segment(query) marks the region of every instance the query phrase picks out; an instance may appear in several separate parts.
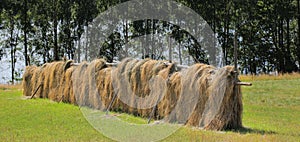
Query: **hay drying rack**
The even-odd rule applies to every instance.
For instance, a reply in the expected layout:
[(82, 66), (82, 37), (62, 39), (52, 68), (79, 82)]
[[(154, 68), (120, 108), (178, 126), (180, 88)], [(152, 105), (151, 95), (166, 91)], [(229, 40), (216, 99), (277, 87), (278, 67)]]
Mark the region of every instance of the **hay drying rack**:
[[(252, 86), (252, 83), (246, 82), (241, 82), (238, 78), (239, 72), (238, 74), (237, 61), (238, 56), (237, 51), (237, 36), (235, 31), (234, 38), (234, 74), (235, 85), (234, 90), (236, 94), (238, 90), (239, 89), (235, 86)], [(159, 102), (160, 101), (156, 101), (156, 103), (154, 107), (153, 107), (150, 115), (148, 119), (148, 124), (149, 124), (155, 112), (155, 108), (156, 109)], [(109, 113), (111, 107), (117, 96), (117, 94), (114, 94), (114, 95), (106, 110), (106, 115), (108, 115), (108, 111)], [(179, 70), (181, 70), (189, 68), (189, 66), (177, 64), (175, 64), (176, 68)], [(30, 96), (30, 99), (33, 99), (35, 95), (38, 91), (43, 85), (43, 83), (40, 83), (38, 87), (36, 88), (34, 93)], [(120, 62), (118, 61), (116, 61), (112, 63), (106, 63), (107, 66), (111, 66), (116, 67)], [(70, 64), (68, 65), (73, 66), (79, 66), (79, 63), (75, 63), (69, 62)], [(169, 66), (173, 64), (169, 62), (162, 62), (167, 66)]]

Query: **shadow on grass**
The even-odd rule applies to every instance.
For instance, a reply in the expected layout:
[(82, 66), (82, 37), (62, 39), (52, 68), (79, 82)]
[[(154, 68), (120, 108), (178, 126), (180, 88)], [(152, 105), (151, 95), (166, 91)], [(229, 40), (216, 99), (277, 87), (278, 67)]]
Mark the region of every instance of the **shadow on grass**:
[(274, 131), (270, 131), (262, 130), (249, 128), (244, 127), (234, 130), (231, 131), (236, 132), (242, 134), (250, 134), (248, 133), (259, 134), (263, 135), (266, 134), (278, 134)]

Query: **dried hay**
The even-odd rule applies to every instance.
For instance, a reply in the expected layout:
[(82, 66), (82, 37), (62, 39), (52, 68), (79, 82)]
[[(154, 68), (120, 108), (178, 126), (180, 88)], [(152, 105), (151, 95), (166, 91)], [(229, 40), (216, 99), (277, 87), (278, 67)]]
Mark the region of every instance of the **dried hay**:
[(59, 98), (60, 95), (58, 93), (60, 87), (62, 87), (62, 84), (59, 84), (63, 74), (64, 70), (64, 63), (66, 62), (61, 61), (59, 62), (55, 62), (51, 63), (51, 66), (49, 71), (44, 71), (48, 73), (47, 77), (49, 77), (49, 93), (48, 97), (50, 100), (57, 101), (58, 101), (62, 98)]
[(69, 90), (65, 90), (68, 89), (69, 89), (69, 80), (67, 80), (67, 78), (66, 74), (67, 70), (71, 67), (71, 63), (73, 63), (73, 61), (71, 60), (69, 60), (65, 62), (62, 69), (63, 69), (63, 71), (58, 73), (62, 75), (59, 76), (61, 76), (59, 84), (57, 93), (55, 94), (57, 99), (56, 101), (60, 102), (61, 101), (66, 102), (65, 93), (69, 94)]
[(36, 71), (38, 67), (34, 66), (26, 66), (25, 71), (23, 75), (22, 88), (23, 86), (23, 95), (26, 96), (30, 96), (32, 95), (31, 91), (32, 93), (32, 90), (34, 90), (33, 84), (34, 80), (32, 78), (33, 75)]
[(84, 101), (86, 106), (96, 109), (100, 109), (102, 108), (101, 103), (102, 103), (101, 101), (99, 92), (100, 90), (97, 91), (98, 87), (98, 80), (97, 82), (98, 77), (98, 73), (100, 72), (107, 67), (106, 65), (106, 61), (102, 59), (98, 59), (93, 61), (92, 61), (87, 68), (85, 72), (86, 79), (88, 79), (84, 81), (85, 87), (82, 93), (85, 93), (85, 97), (83, 101), (83, 103)]
[(209, 92), (207, 92), (211, 78), (211, 77), (214, 72), (215, 68), (211, 66), (207, 65), (203, 65), (196, 73), (199, 78), (196, 80), (198, 85), (196, 86), (199, 87), (199, 94), (198, 101), (187, 122), (187, 125), (196, 126), (198, 125), (200, 120), (202, 116), (202, 114), (205, 108), (205, 104), (209, 96)]
[(112, 84), (112, 71), (113, 69), (109, 67), (110, 68), (105, 68), (99, 71), (97, 75), (97, 89), (99, 94), (99, 98), (96, 99), (98, 99), (100, 103), (96, 104), (98, 109), (106, 110), (107, 109), (109, 105), (112, 100), (112, 98), (114, 94), (114, 92)]
[(62, 102), (74, 104), (76, 105), (77, 104), (76, 101), (75, 96), (73, 90), (73, 84), (72, 75), (76, 67), (73, 66), (69, 68), (65, 71), (64, 79), (65, 77), (65, 86), (63, 90), (63, 93)]
[[(116, 110), (118, 110), (124, 112), (129, 112), (127, 113), (133, 112), (134, 108), (132, 106), (133, 102), (130, 98), (134, 95), (132, 89), (133, 88), (130, 83), (131, 82), (132, 70), (138, 62), (138, 60), (133, 59), (129, 58), (125, 58), (117, 67), (113, 72), (114, 76), (112, 76), (112, 84), (115, 95), (117, 95), (118, 96), (116, 100), (114, 101), (117, 102), (113, 105), (113, 109)], [(130, 104), (131, 104), (131, 106), (127, 105)]]
[(157, 112), (158, 118), (167, 117), (170, 113), (174, 108), (176, 104), (182, 88), (181, 85), (181, 80), (182, 76), (180, 72), (175, 72), (168, 78), (167, 83), (167, 91), (160, 103), (158, 105), (158, 114)]
[[(57, 62), (46, 64), (41, 67), (31, 66), (26, 68), (23, 78), (24, 95), (30, 96), (41, 83), (43, 85), (36, 94), (36, 97), (41, 97), (48, 98), (55, 101), (61, 101), (82, 106), (87, 106), (95, 109), (106, 110), (111, 102), (114, 95), (118, 96), (112, 104), (111, 110), (125, 112), (144, 117), (148, 117), (154, 109), (154, 118), (159, 119), (165, 118), (164, 121), (180, 123), (212, 130), (217, 130), (232, 129), (242, 127), (242, 122), (241, 118), (242, 112), (242, 104), (240, 87), (235, 85), (235, 78), (234, 68), (229, 66), (219, 69), (209, 65), (201, 64), (196, 64), (182, 71), (176, 71), (176, 64), (170, 64), (166, 65), (164, 61), (158, 61), (149, 59), (141, 60), (126, 58), (115, 68), (106, 65), (106, 61), (101, 59), (95, 60), (90, 64), (84, 62), (77, 66), (70, 66), (73, 61), (63, 62)], [(233, 90), (237, 89), (237, 93)]]
[[(83, 89), (86, 89), (85, 82), (86, 84), (85, 80), (87, 77), (85, 76), (85, 72), (88, 66), (88, 63), (86, 62), (81, 62), (74, 70), (72, 74), (73, 88), (73, 90), (75, 98), (77, 105), (82, 106), (84, 106), (84, 103), (83, 98), (85, 97), (85, 90)], [(82, 92), (83, 90), (84, 92)]]
[[(147, 106), (147, 104), (151, 104), (155, 106), (152, 107), (156, 107), (153, 115), (158, 117), (159, 119), (159, 114), (163, 114), (162, 113), (161, 104), (165, 104), (162, 102), (166, 101), (168, 101), (163, 99), (167, 92), (167, 83), (169, 78), (175, 71), (175, 64), (171, 64), (167, 66), (164, 61), (158, 61), (154, 62), (153, 60), (151, 61), (155, 63), (152, 65), (152, 69), (146, 69), (141, 72), (146, 72), (144, 76), (147, 76), (141, 79), (146, 81), (143, 89), (144, 91), (144, 96), (141, 97), (150, 96), (151, 96), (150, 101), (149, 99), (145, 99), (146, 101), (140, 103), (139, 106)], [(153, 109), (154, 108), (149, 108), (147, 109), (140, 109), (139, 112), (140, 113), (142, 117), (148, 117), (152, 111)], [(148, 74), (147, 72), (146, 70), (148, 70)], [(165, 116), (163, 115), (161, 115), (161, 116)], [(160, 110), (161, 110), (161, 111), (157, 111)]]
[[(242, 113), (243, 109), (242, 104), (242, 95), (240, 90), (240, 86), (235, 86), (235, 78), (234, 67), (230, 66), (226, 66), (226, 67), (219, 69), (212, 78), (212, 82), (208, 90), (210, 93), (210, 95), (205, 108), (204, 112), (200, 121), (200, 126), (206, 129), (215, 130), (236, 129), (242, 127)], [(237, 89), (237, 92), (234, 90)]]
[(180, 92), (178, 99), (177, 101), (176, 99), (176, 105), (170, 114), (165, 118), (166, 120), (167, 121), (172, 123), (175, 122), (183, 124), (187, 121), (190, 116), (195, 106), (196, 102), (201, 94), (199, 94), (199, 88), (200, 90), (197, 80), (202, 77), (201, 76), (200, 72), (202, 67), (206, 65), (203, 64), (196, 64), (181, 72), (181, 88)]
[(41, 67), (37, 67), (35, 71), (33, 72), (32, 81), (32, 90), (31, 94), (33, 95), (36, 90), (41, 84), (41, 87), (37, 91), (34, 97), (37, 98), (42, 98), (41, 92), (42, 94), (43, 85), (40, 81), (41, 74), (44, 68), (47, 64), (45, 64)]
[(39, 76), (37, 73), (38, 80), (36, 86), (36, 87), (41, 84), (42, 84), (42, 86), (37, 93), (36, 96), (39, 96), (41, 98), (48, 98), (49, 91), (49, 87), (50, 81), (49, 82), (50, 77), (49, 75), (49, 71), (51, 67), (52, 63), (47, 63), (43, 65), (40, 71)]

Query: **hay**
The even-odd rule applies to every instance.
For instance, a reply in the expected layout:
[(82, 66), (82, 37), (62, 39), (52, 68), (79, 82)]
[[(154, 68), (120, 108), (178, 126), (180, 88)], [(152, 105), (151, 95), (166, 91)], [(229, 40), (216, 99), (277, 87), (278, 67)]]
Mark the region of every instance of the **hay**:
[[(141, 60), (140, 61), (133, 59), (125, 59), (117, 67), (114, 72), (115, 75), (113, 79), (113, 84), (114, 92), (117, 93), (118, 97), (114, 107), (116, 109), (120, 108), (122, 111), (130, 113), (135, 115), (144, 117), (149, 116), (153, 106), (149, 104), (155, 104), (156, 100), (157, 96), (164, 95), (160, 92), (155, 94), (154, 91), (159, 89), (151, 89), (154, 90), (152, 92), (150, 88), (154, 86), (149, 86), (152, 79), (153, 79), (158, 75), (160, 71), (167, 68), (163, 61), (157, 61), (149, 59)], [(171, 68), (170, 68), (163, 72), (168, 73)], [(150, 97), (154, 96), (154, 98)], [(165, 82), (167, 81), (162, 81)], [(155, 84), (157, 83), (152, 83)]]
[(82, 106), (84, 106), (84, 103), (83, 98), (84, 98), (86, 94), (85, 93), (86, 82), (85, 82), (87, 77), (84, 76), (88, 65), (87, 62), (82, 62), (73, 72), (72, 76), (73, 86), (73, 90), (75, 98), (77, 105)]
[[(109, 105), (112, 100), (112, 98), (114, 94), (114, 92), (112, 84), (112, 72), (113, 68), (106, 68), (104, 69), (103, 69), (98, 72), (97, 83), (97, 87), (99, 95), (100, 96), (99, 101), (100, 103), (97, 104), (99, 109), (105, 110), (107, 109)], [(113, 108), (115, 107), (114, 105)]]
[[(167, 83), (169, 78), (175, 71), (175, 64), (170, 64), (172, 65), (167, 66), (164, 61), (155, 61), (157, 62), (151, 61), (155, 64), (151, 65), (152, 69), (147, 69), (142, 71), (147, 73), (144, 74), (146, 74), (144, 79), (142, 75), (142, 80), (146, 80), (143, 90), (144, 90), (144, 96), (142, 97), (148, 96), (152, 96), (152, 98), (147, 99), (139, 104), (139, 108), (142, 104), (142, 106), (147, 106), (147, 104), (153, 104), (155, 108), (154, 109), (154, 117), (159, 118), (160, 115), (162, 111), (158, 111), (161, 107), (162, 102), (167, 101), (162, 98), (166, 95), (167, 91)], [(153, 110), (153, 108), (148, 108), (150, 109), (139, 109), (139, 114), (140, 112), (142, 117), (148, 117), (149, 115)], [(147, 72), (146, 70), (148, 70), (148, 74)]]
[(77, 105), (76, 101), (75, 96), (73, 92), (73, 84), (72, 75), (76, 67), (73, 66), (69, 68), (65, 71), (64, 79), (65, 77), (65, 86), (63, 90), (63, 93), (62, 102), (73, 104)]
[(199, 94), (198, 101), (196, 104), (196, 105), (187, 122), (187, 125), (196, 126), (198, 126), (200, 120), (202, 116), (202, 114), (205, 108), (205, 104), (209, 96), (209, 95), (208, 89), (210, 81), (209, 83), (211, 77), (214, 72), (215, 68), (211, 66), (207, 65), (203, 65), (195, 74), (197, 74), (197, 76), (200, 76), (197, 81), (197, 87), (199, 87)]
[(130, 104), (130, 99), (127, 98), (130, 98), (132, 95), (132, 88), (130, 84), (131, 79), (132, 69), (138, 61), (130, 58), (126, 58), (120, 62), (116, 69), (115, 69), (111, 72), (115, 75), (113, 76), (112, 77), (112, 82), (113, 90), (117, 98), (115, 101), (116, 102), (113, 106), (113, 109), (116, 110), (123, 112), (129, 112), (130, 106), (127, 104)]
[(99, 95), (97, 91), (97, 87), (96, 83), (97, 73), (98, 72), (102, 69), (106, 67), (106, 61), (102, 59), (98, 59), (93, 61), (87, 66), (87, 67), (84, 73), (83, 84), (82, 83), (83, 87), (81, 93), (81, 101), (84, 103), (81, 105), (87, 106), (91, 108), (95, 108), (99, 109), (98, 104), (101, 103), (100, 98), (99, 100)]
[(101, 101), (99, 91), (97, 91), (98, 87), (97, 86), (98, 82), (97, 80), (98, 76), (98, 72), (102, 72), (100, 71), (107, 67), (106, 65), (106, 61), (102, 59), (97, 59), (96, 61), (95, 59), (92, 63), (88, 65), (84, 75), (86, 78), (83, 83), (84, 87), (81, 93), (85, 93), (81, 95), (84, 96), (82, 101), (85, 103), (83, 105), (96, 109), (101, 109)]
[(61, 101), (66, 102), (66, 100), (65, 95), (69, 95), (69, 90), (65, 90), (70, 88), (68, 82), (69, 84), (69, 80), (67, 80), (67, 78), (66, 74), (67, 70), (71, 67), (70, 64), (74, 62), (71, 60), (67, 60), (69, 61), (64, 62), (63, 68), (61, 68), (62, 70), (62, 72), (58, 72), (60, 75), (60, 80), (57, 93), (55, 94), (57, 99), (56, 101)]
[(32, 77), (34, 73), (37, 69), (37, 67), (35, 66), (26, 66), (25, 71), (23, 75), (22, 88), (23, 86), (23, 95), (26, 96), (30, 96), (32, 95), (31, 91), (32, 93), (32, 90), (34, 90), (33, 82), (36, 81), (32, 79)]
[[(243, 112), (242, 103), (242, 95), (240, 90), (240, 86), (236, 86), (235, 86), (234, 71), (234, 67), (230, 66), (227, 66), (218, 70), (212, 78), (212, 82), (209, 88), (210, 95), (206, 105), (207, 106), (202, 116), (203, 117), (200, 121), (200, 126), (206, 129), (215, 130), (236, 129), (242, 127), (242, 110)], [(237, 87), (237, 92), (234, 91), (234, 87)]]
[[(176, 71), (176, 64), (165, 64), (165, 61), (158, 61), (149, 59), (141, 60), (126, 58), (116, 67), (107, 66), (106, 61), (101, 59), (95, 60), (88, 65), (85, 61), (77, 66), (71, 66), (72, 61), (62, 62), (55, 62), (46, 64), (41, 67), (32, 66), (26, 67), (23, 77), (23, 95), (30, 96), (40, 84), (44, 85), (39, 89), (35, 97), (49, 98), (51, 100), (64, 102), (82, 106), (87, 106), (95, 109), (106, 110), (116, 94), (116, 100), (112, 103), (111, 110), (129, 113), (138, 116), (146, 117), (153, 115), (155, 119), (163, 119), (167, 122), (174, 123), (180, 123), (212, 130), (236, 129), (242, 127), (242, 97), (240, 87), (235, 85), (234, 68), (229, 66), (219, 69), (209, 65), (201, 64), (196, 64), (182, 71)], [(233, 90), (237, 89), (237, 93)]]
[(158, 117), (157, 118), (159, 119), (168, 116), (170, 113), (174, 108), (176, 104), (182, 88), (181, 85), (181, 79), (182, 77), (181, 73), (177, 72), (175, 72), (175, 73), (171, 75), (169, 79), (167, 81), (167, 91), (162, 100), (158, 105), (158, 114), (157, 112)]
[(51, 63), (51, 66), (49, 71), (44, 71), (48, 73), (47, 77), (49, 77), (49, 82), (50, 82), (48, 87), (49, 91), (48, 98), (51, 100), (56, 101), (60, 101), (61, 97), (58, 97), (62, 95), (59, 95), (58, 92), (60, 87), (62, 87), (62, 84), (59, 84), (61, 79), (63, 75), (64, 69), (64, 63), (66, 63), (61, 61), (59, 62), (55, 62)]
[(196, 102), (201, 94), (199, 94), (199, 90), (200, 88), (198, 87), (197, 80), (201, 77), (201, 73), (200, 75), (199, 72), (203, 66), (206, 66), (203, 64), (195, 64), (189, 68), (184, 71), (181, 72), (182, 76), (181, 77), (181, 81), (182, 85), (180, 93), (178, 98), (177, 103), (174, 109), (171, 113), (166, 119), (166, 121), (171, 122), (183, 123), (183, 125), (190, 116), (195, 106)]
[[(44, 85), (40, 83), (42, 82), (39, 82), (39, 79), (41, 75), (40, 75), (43, 69), (46, 65), (47, 64), (43, 65), (42, 67), (37, 67), (35, 71), (33, 73), (31, 83), (32, 81), (32, 90), (31, 94), (33, 94), (38, 87), (39, 85)], [(42, 97), (41, 94), (43, 87), (44, 86), (41, 86), (37, 91), (34, 97), (36, 98), (40, 98)]]
[(43, 98), (47, 98), (48, 96), (49, 88), (48, 90), (49, 84), (49, 79), (48, 72), (51, 66), (51, 63), (48, 63), (44, 64), (40, 69), (38, 73), (37, 71), (36, 77), (38, 80), (36, 84), (35, 83), (35, 87), (36, 89), (38, 85), (42, 84), (42, 87), (40, 88), (35, 96), (38, 97)]

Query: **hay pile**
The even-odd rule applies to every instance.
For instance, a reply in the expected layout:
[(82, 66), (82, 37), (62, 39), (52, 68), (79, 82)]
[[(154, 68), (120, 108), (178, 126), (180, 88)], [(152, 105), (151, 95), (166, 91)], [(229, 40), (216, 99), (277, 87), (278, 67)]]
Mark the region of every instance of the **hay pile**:
[(25, 69), (25, 73), (23, 75), (22, 88), (23, 86), (23, 95), (26, 96), (31, 96), (31, 93), (33, 89), (34, 83), (35, 78), (33, 78), (34, 73), (37, 69), (39, 67), (35, 66), (27, 66)]
[(133, 114), (137, 116), (146, 117), (152, 116), (156, 119), (163, 119), (167, 122), (174, 123), (181, 123), (206, 129), (215, 130), (233, 129), (242, 127), (242, 123), (241, 119), (242, 113), (242, 104), (240, 87), (235, 85), (234, 70), (230, 65), (220, 69), (204, 64), (196, 64), (184, 70), (176, 70), (176, 64), (167, 62), (148, 59), (140, 60), (126, 58), (115, 67), (108, 65), (105, 60), (101, 59), (95, 60), (89, 64), (87, 62), (83, 62), (75, 66), (71, 66), (72, 61), (64, 61), (48, 63), (40, 67), (33, 66), (27, 67), (23, 77), (24, 96), (31, 96), (38, 86), (42, 83), (42, 86), (35, 95), (36, 98), (48, 98), (53, 101), (69, 103), (81, 106), (86, 106), (94, 109), (105, 110), (109, 109), (111, 110)]
[[(212, 82), (208, 89), (210, 93), (209, 99), (206, 104), (206, 107), (202, 115), (202, 120), (201, 118), (199, 126), (206, 129), (219, 130), (230, 129), (234, 129), (242, 127), (242, 109), (243, 111), (241, 88), (235, 85), (234, 71), (234, 67), (230, 66), (226, 66), (226, 67), (219, 69), (212, 78)], [(235, 89), (238, 89), (236, 94)]]

